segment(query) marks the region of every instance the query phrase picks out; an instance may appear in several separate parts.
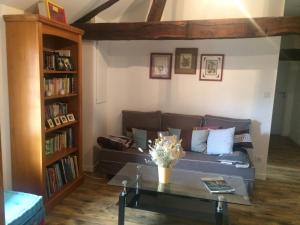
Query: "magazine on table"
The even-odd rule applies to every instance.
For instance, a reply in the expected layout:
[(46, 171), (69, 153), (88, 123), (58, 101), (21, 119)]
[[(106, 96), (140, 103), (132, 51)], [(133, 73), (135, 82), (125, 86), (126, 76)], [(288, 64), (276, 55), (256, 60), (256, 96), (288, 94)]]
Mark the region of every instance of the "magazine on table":
[(208, 190), (212, 193), (231, 193), (235, 192), (235, 189), (228, 184), (224, 179), (224, 178), (220, 176), (221, 177), (205, 177), (201, 179), (204, 184)]

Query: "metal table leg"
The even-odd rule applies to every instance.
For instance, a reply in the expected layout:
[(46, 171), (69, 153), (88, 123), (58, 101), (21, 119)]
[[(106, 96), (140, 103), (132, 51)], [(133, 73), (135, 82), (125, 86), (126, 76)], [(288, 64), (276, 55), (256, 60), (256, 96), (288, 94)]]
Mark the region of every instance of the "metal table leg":
[(126, 188), (127, 182), (126, 180), (122, 182), (122, 183), (124, 187), (122, 192), (120, 193), (119, 198), (119, 206), (118, 221), (118, 225), (124, 225), (125, 215), (126, 199), (126, 194), (127, 196)]
[(224, 202), (223, 203), (224, 199), (224, 196), (220, 195), (222, 196), (218, 196), (218, 202), (216, 204), (216, 211), (215, 213), (216, 225), (221, 225), (223, 224), (223, 220)]

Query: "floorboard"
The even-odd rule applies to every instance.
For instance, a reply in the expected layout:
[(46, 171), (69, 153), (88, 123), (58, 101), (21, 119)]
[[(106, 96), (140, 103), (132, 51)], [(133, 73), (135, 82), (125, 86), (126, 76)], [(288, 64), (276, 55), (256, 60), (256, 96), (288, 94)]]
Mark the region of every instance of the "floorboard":
[[(255, 193), (252, 200), (253, 204), (252, 206), (229, 205), (230, 221), (231, 225), (300, 225), (300, 148), (289, 140), (278, 136), (271, 137), (270, 151), (269, 149), (268, 175), (266, 181), (256, 180)], [(46, 225), (117, 225), (117, 207), (116, 203), (118, 199), (119, 188), (106, 185), (107, 180), (105, 178), (95, 179), (87, 176), (84, 183), (74, 192), (67, 197), (46, 215)], [(126, 225), (197, 225), (201, 225), (196, 221), (192, 221), (184, 219), (170, 217), (156, 213), (130, 209), (126, 209)]]

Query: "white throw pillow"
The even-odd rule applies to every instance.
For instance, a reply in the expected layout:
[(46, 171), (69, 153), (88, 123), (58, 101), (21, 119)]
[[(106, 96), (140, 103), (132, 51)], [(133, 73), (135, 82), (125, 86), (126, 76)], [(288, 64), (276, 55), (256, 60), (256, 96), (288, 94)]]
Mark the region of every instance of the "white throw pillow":
[(235, 127), (231, 128), (225, 129), (211, 130), (210, 131), (208, 136), (207, 147), (207, 154), (227, 154), (232, 153), (233, 146), (234, 142), (234, 139)]

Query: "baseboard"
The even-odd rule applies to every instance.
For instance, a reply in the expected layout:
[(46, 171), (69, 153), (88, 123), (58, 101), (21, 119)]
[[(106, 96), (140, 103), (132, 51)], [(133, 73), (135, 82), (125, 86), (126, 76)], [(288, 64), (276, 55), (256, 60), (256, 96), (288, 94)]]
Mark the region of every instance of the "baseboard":
[(83, 165), (83, 170), (87, 172), (94, 172), (94, 165), (88, 164), (90, 165)]
[(257, 173), (255, 176), (256, 179), (262, 180), (266, 180), (267, 174), (263, 173)]

